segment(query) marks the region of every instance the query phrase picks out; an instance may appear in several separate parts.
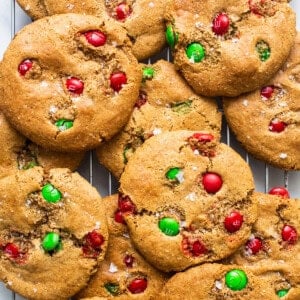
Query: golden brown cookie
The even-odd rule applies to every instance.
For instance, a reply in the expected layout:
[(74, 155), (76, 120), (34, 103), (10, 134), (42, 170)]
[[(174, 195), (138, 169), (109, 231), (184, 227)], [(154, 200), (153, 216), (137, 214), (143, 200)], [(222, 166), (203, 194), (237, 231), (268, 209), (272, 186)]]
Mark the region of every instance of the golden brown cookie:
[(130, 231), (130, 235), (135, 245), (148, 261), (158, 268), (164, 271), (178, 271), (200, 263), (214, 261), (228, 256), (241, 246), (249, 237), (253, 223), (256, 219), (256, 202), (250, 197), (254, 187), (252, 175), (248, 165), (244, 162), (240, 156), (227, 146), (214, 141), (209, 135), (191, 131), (176, 131), (163, 133), (148, 140), (136, 151), (126, 166), (121, 178), (119, 208), (123, 215)]
[(257, 264), (265, 260), (281, 261), (293, 265), (293, 261), (300, 261), (300, 241), (299, 237), (300, 227), (300, 201), (297, 199), (291, 199), (283, 198), (279, 196), (269, 195), (261, 193), (255, 193), (254, 196), (257, 200), (258, 204), (258, 218), (253, 227), (251, 235), (247, 242), (230, 258), (230, 261), (235, 264), (246, 265)]
[(165, 276), (150, 265), (134, 248), (130, 240), (124, 220), (120, 214), (120, 210), (118, 207), (120, 196), (117, 194), (102, 199), (106, 207), (106, 214), (108, 222), (109, 235), (109, 243), (105, 259), (101, 264), (97, 272), (90, 281), (87, 287), (77, 295), (77, 298), (99, 296), (108, 298), (123, 299), (155, 299), (157, 295), (161, 290), (165, 280)]
[(221, 299), (244, 300), (264, 299), (275, 300), (278, 298), (267, 280), (257, 277), (250, 271), (244, 267), (235, 265), (229, 266), (218, 264), (204, 264), (204, 265), (192, 268), (184, 272), (175, 274), (165, 285), (159, 298), (162, 300), (175, 299), (179, 300), (183, 299), (190, 300), (212, 300)]
[(19, 169), (25, 170), (38, 165), (43, 167), (46, 171), (52, 168), (58, 168), (65, 167), (74, 170), (78, 167), (85, 153), (65, 153), (49, 151), (38, 146), (19, 134), (6, 120), (3, 114), (0, 111), (0, 143), (2, 146), (0, 150), (0, 177), (4, 177), (13, 173)]
[(224, 99), (224, 112), (229, 125), (244, 148), (255, 157), (275, 166), (287, 170), (300, 169), (300, 103), (299, 99), (300, 95), (300, 78), (299, 74), (300, 70), (300, 34), (298, 34), (296, 40), (295, 45), (285, 65), (269, 83), (257, 90), (234, 99)]
[(102, 200), (96, 190), (86, 181), (76, 173), (72, 173), (67, 169), (51, 169), (47, 174), (40, 166), (24, 171), (18, 171), (13, 175), (3, 178), (0, 182), (0, 198), (2, 204), (0, 208), (0, 279), (11, 289), (27, 298), (39, 300), (67, 299), (86, 285), (90, 277), (96, 270), (97, 266), (104, 258), (108, 242), (108, 235)]
[(18, 33), (9, 46), (4, 56), (1, 66), (1, 109), (11, 123), (23, 134), (28, 137), (34, 142), (46, 148), (63, 152), (70, 151), (80, 151), (98, 146), (102, 142), (113, 136), (128, 120), (137, 97), (141, 79), (141, 73), (137, 62), (131, 51), (131, 44), (124, 29), (111, 21), (99, 19), (95, 17), (72, 14), (47, 17), (26, 26)]
[(120, 178), (126, 164), (136, 149), (147, 139), (152, 136), (165, 131), (173, 131), (182, 129), (207, 131), (215, 136), (216, 140), (220, 139), (221, 121), (221, 115), (218, 111), (217, 106), (214, 100), (196, 95), (192, 90), (176, 71), (174, 65), (164, 60), (161, 60), (152, 65), (140, 65), (143, 73), (143, 81), (140, 90), (140, 94), (135, 106), (134, 110), (129, 121), (122, 131), (109, 141), (98, 148), (97, 153), (100, 162), (112, 172), (116, 178)]
[(168, 42), (174, 52), (174, 63), (197, 93), (208, 96), (224, 96), (233, 97), (258, 88), (269, 80), (279, 69), (287, 58), (295, 38), (295, 14), (286, 1), (236, 0), (199, 1), (195, 0), (173, 0), (167, 10), (167, 29), (166, 34)]
[(268, 195), (260, 193), (255, 193), (254, 196), (258, 201), (258, 218), (253, 227), (251, 236), (245, 244), (234, 254), (226, 262), (249, 267), (253, 273), (261, 277), (266, 277), (276, 292), (280, 297), (287, 296), (283, 299), (296, 299), (300, 298), (300, 242), (299, 238), (300, 226), (300, 201), (297, 199), (288, 199), (281, 196)]
[(165, 27), (163, 17), (165, 12), (165, 8), (168, 1), (154, 0), (111, 0), (107, 1), (103, 0), (88, 0), (83, 2), (78, 0), (63, 0), (59, 1), (53, 0), (17, 0), (21, 7), (34, 19), (56, 14), (73, 13), (85, 14), (108, 18), (121, 26), (126, 30), (128, 35), (133, 43), (133, 53), (139, 61), (145, 59), (155, 54), (161, 50), (165, 44)]

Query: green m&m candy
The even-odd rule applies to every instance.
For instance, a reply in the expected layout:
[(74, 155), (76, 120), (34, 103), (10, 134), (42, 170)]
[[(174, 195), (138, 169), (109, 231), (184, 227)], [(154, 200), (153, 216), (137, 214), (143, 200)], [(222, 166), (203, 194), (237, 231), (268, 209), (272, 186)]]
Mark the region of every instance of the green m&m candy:
[(107, 291), (114, 296), (116, 296), (120, 294), (120, 292), (119, 285), (114, 283), (106, 283), (104, 286)]
[(179, 224), (175, 219), (166, 217), (159, 221), (159, 229), (166, 235), (170, 236), (174, 236), (178, 235), (179, 231)]
[(248, 279), (246, 273), (243, 271), (238, 269), (234, 269), (226, 273), (225, 278), (225, 282), (227, 287), (234, 291), (238, 291), (244, 289), (246, 286), (248, 282)]
[(178, 176), (181, 170), (179, 169), (181, 168), (175, 167), (174, 168), (170, 168), (165, 175), (167, 179), (168, 179), (172, 181), (177, 180), (177, 176)]
[(174, 30), (173, 26), (172, 25), (168, 25), (166, 29), (166, 40), (170, 47), (173, 48), (174, 48), (176, 44), (178, 41), (178, 35)]
[(278, 291), (276, 292), (278, 293), (276, 293), (278, 297), (281, 297), (279, 298), (283, 297), (288, 294), (289, 290), (290, 289), (283, 289)]
[(186, 54), (190, 61), (194, 63), (198, 63), (202, 61), (205, 57), (205, 48), (199, 43), (195, 43), (197, 42), (189, 44), (187, 48), (186, 49)]
[(271, 53), (271, 50), (268, 44), (264, 41), (259, 41), (256, 45), (256, 51), (258, 52), (260, 60), (263, 62), (270, 58)]
[(152, 79), (154, 77), (154, 73), (155, 73), (153, 68), (151, 67), (144, 67), (143, 70), (143, 81)]
[(42, 189), (42, 195), (45, 200), (50, 203), (55, 203), (59, 201), (62, 197), (61, 192), (52, 185), (53, 184), (47, 183)]
[(73, 121), (62, 119), (61, 119), (57, 121), (56, 120), (55, 124), (58, 128), (60, 131), (64, 131), (71, 128), (72, 126), (73, 128)]
[(51, 232), (46, 234), (42, 242), (42, 246), (45, 251), (47, 252), (56, 251), (54, 250), (59, 250), (61, 246), (60, 237), (57, 233)]

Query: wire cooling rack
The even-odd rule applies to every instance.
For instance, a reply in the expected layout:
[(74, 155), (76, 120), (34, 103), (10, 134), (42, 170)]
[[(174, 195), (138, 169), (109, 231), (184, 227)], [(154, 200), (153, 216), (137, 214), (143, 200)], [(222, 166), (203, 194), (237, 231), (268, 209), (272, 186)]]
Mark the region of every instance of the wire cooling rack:
[[(222, 141), (229, 145), (239, 153), (247, 162), (250, 166), (253, 172), (257, 191), (266, 192), (272, 187), (280, 185), (286, 186), (289, 190), (292, 198), (300, 198), (300, 171), (287, 172), (277, 169), (255, 159), (241, 148), (229, 129), (223, 115), (222, 137)], [(10, 41), (19, 30), (27, 24), (31, 22), (30, 18), (24, 13), (14, 0), (0, 0), (0, 60)], [(85, 178), (94, 186), (95, 186), (102, 196), (109, 195), (117, 191), (118, 183), (104, 167), (100, 166), (93, 151), (90, 151), (86, 156), (79, 169), (79, 173)], [(12, 292), (0, 283), (0, 300), (24, 300), (24, 298)], [(153, 63), (158, 59), (162, 58), (170, 61), (170, 52), (166, 48), (162, 53), (148, 60), (149, 63)], [(300, 3), (295, 0), (290, 3), (297, 13), (297, 28), (300, 28)]]

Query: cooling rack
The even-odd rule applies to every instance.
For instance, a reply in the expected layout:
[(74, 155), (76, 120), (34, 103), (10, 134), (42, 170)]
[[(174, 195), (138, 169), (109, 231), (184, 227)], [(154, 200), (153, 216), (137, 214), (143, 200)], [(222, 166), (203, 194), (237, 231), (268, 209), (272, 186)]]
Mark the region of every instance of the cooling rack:
[[(229, 145), (239, 153), (247, 162), (250, 166), (253, 172), (257, 191), (266, 192), (272, 187), (280, 185), (287, 187), (292, 197), (296, 198), (300, 198), (300, 171), (287, 172), (273, 167), (255, 159), (244, 150), (241, 147), (229, 129), (223, 115), (222, 138), (223, 142)], [(26, 15), (14, 0), (0, 0), (0, 60), (10, 41), (19, 30), (27, 24), (31, 22), (30, 18)], [(78, 170), (80, 174), (90, 182), (94, 186), (95, 186), (102, 196), (109, 195), (117, 191), (118, 183), (105, 168), (98, 164), (94, 151), (90, 151), (86, 155), (84, 160)], [(12, 292), (0, 283), (0, 300), (25, 300), (24, 298)], [(161, 58), (170, 60), (170, 52), (166, 48), (162, 53), (148, 60), (150, 64)], [(297, 28), (300, 29), (300, 3), (295, 0), (290, 3), (297, 13)]]

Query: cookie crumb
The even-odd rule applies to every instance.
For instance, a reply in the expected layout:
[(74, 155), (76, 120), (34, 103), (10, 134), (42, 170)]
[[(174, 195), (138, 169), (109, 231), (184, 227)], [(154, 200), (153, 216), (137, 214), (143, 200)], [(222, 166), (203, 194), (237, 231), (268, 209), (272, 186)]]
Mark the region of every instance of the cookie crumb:
[(7, 284), (7, 285), (12, 286), (13, 282), (12, 284), (12, 281), (8, 281)]
[(119, 271), (118, 270), (117, 266), (113, 263), (111, 263), (109, 268), (109, 272), (111, 273), (115, 273)]

